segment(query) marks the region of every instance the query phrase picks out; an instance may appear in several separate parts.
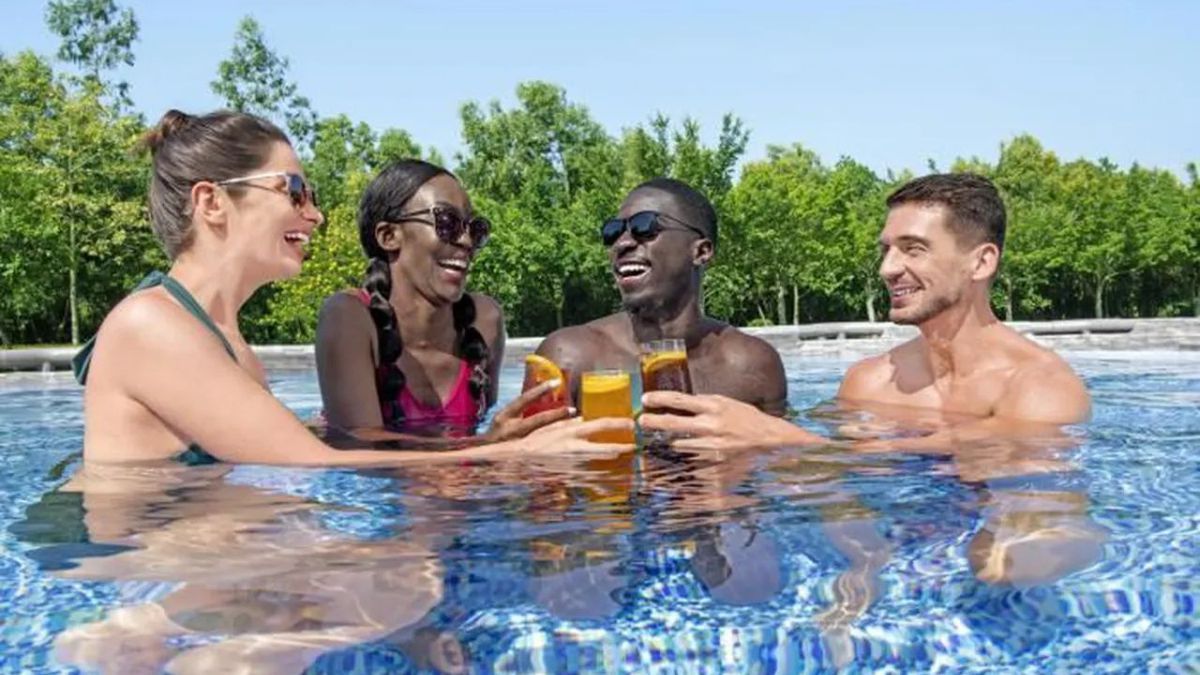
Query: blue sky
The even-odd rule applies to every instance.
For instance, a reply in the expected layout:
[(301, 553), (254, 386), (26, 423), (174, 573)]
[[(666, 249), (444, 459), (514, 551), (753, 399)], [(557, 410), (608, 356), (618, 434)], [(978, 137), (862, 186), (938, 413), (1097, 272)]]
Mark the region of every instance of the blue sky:
[[(876, 169), (924, 169), (929, 158), (944, 168), (956, 155), (995, 158), (1000, 143), (1023, 131), (1031, 133), (1064, 158), (1107, 156), (1124, 166), (1133, 161), (1182, 173), (1187, 162), (1200, 160), (1200, 2), (840, 2), (423, 2), (419, 3), (268, 1), (126, 2), (142, 24), (135, 67), (123, 70), (137, 107), (153, 119), (170, 106), (199, 112), (221, 104), (208, 87), (219, 61), (227, 56), (238, 19), (249, 13), (261, 22), (270, 45), (291, 60), (293, 77), (321, 115), (344, 113), (377, 129), (400, 126), (449, 157), (460, 147), (458, 108), (466, 100), (511, 102), (517, 82), (538, 78), (558, 83), (612, 132), (645, 121), (655, 112), (698, 118), (711, 139), (724, 112), (740, 114), (752, 132), (747, 159), (762, 157), (767, 144), (803, 143), (831, 162), (846, 154)], [(0, 11), (0, 49), (8, 54), (25, 48), (51, 55), (58, 44), (43, 25), (44, 2), (12, 0)]]

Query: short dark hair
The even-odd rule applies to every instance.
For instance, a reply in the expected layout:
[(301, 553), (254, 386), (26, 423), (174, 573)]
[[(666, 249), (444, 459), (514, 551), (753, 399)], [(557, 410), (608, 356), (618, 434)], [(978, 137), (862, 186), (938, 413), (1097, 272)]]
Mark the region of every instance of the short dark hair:
[(989, 179), (977, 174), (962, 173), (933, 174), (912, 180), (895, 190), (886, 200), (889, 209), (905, 204), (940, 205), (946, 207), (951, 214), (946, 224), (961, 244), (973, 246), (986, 242), (993, 243), (1003, 251), (1006, 229), (1006, 213), (1004, 204), (996, 187)]
[(703, 230), (715, 248), (717, 244), (718, 234), (718, 217), (712, 204), (706, 196), (691, 186), (679, 180), (665, 177), (656, 177), (640, 184), (630, 193), (645, 189), (656, 189), (667, 193), (672, 196), (683, 211), (686, 219), (689, 223)]

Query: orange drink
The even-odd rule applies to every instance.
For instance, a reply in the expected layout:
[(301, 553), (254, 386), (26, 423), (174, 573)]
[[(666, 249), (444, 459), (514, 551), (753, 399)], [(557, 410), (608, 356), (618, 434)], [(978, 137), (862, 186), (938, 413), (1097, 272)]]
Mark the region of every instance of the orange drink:
[[(602, 370), (583, 373), (580, 390), (580, 412), (584, 420), (588, 420), (606, 417), (632, 418), (631, 377), (628, 372), (617, 370)], [(634, 443), (634, 438), (632, 432), (615, 431), (595, 434), (589, 439), (596, 442), (619, 443)]]
[(675, 391), (689, 394), (693, 393), (687, 359), (686, 345), (683, 340), (671, 339), (653, 341), (642, 345), (641, 366), (643, 392), (664, 391)]
[(554, 379), (560, 380), (560, 385), (532, 402), (523, 409), (522, 416), (527, 417), (548, 410), (565, 407), (568, 405), (567, 385), (568, 379), (568, 374), (557, 366), (554, 362), (539, 355), (532, 354), (525, 357), (526, 371), (523, 386), (523, 391), (530, 389), (544, 382)]

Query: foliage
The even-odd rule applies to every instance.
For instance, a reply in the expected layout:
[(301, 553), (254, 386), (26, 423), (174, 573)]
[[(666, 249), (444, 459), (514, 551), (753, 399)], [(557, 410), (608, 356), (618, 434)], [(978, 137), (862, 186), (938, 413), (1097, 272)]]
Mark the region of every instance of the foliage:
[[(619, 302), (597, 230), (634, 185), (658, 175), (680, 178), (710, 195), (719, 215), (720, 237), (715, 260), (704, 281), (707, 312), (741, 325), (878, 318), (884, 297), (877, 277), (877, 237), (886, 214), (885, 195), (912, 174), (880, 174), (846, 156), (829, 165), (802, 144), (769, 147), (765, 157), (743, 162), (750, 133), (734, 114), (723, 116), (714, 144), (705, 143), (699, 121), (656, 116), (612, 135), (560, 87), (546, 82), (519, 83), (513, 106), (467, 101), (460, 110), (463, 146), (452, 167), (467, 187), (475, 208), (494, 222), (493, 241), (476, 259), (471, 286), (500, 300), (513, 335), (539, 334), (614, 312)], [(63, 40), (58, 56), (83, 76), (71, 76), (31, 52), (0, 56), (0, 312), (0, 343), (63, 342), (91, 334), (104, 314), (146, 271), (166, 263), (148, 228), (145, 204), (148, 162), (130, 151), (146, 123), (127, 111), (123, 84), (110, 82), (115, 68), (132, 63), (138, 27), (134, 15), (111, 0), (53, 0), (46, 21)], [(951, 168), (979, 172), (995, 180), (1008, 206), (1009, 227), (1001, 270), (992, 294), (998, 313), (1010, 319), (1098, 316), (1200, 316), (1200, 178), (1191, 164), (1184, 179), (1166, 170), (1083, 159), (1064, 161), (1027, 134), (1002, 143), (996, 159), (960, 158)], [(442, 158), (401, 129), (375, 130), (344, 115), (318, 117), (289, 76), (289, 61), (268, 47), (260, 25), (248, 16), (239, 26), (231, 53), (220, 65), (212, 88), (233, 108), (256, 112), (285, 124), (296, 140), (309, 177), (318, 189), (327, 223), (315, 235), (303, 274), (260, 293), (244, 310), (243, 330), (253, 342), (311, 341), (319, 308), (327, 294), (359, 284), (365, 263), (358, 240), (357, 201), (366, 184), (386, 163), (408, 157)]]

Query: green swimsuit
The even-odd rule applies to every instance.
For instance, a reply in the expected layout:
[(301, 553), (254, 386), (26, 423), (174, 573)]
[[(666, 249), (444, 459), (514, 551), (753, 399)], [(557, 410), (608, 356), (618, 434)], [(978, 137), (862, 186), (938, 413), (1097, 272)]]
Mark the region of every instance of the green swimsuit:
[[(183, 308), (195, 317), (212, 333), (220, 340), (227, 353), (236, 361), (237, 357), (231, 345), (209, 316), (190, 293), (176, 280), (155, 270), (149, 274), (134, 288), (133, 292), (162, 285), (169, 294), (178, 301)], [(72, 360), (72, 366), (76, 379), (81, 385), (85, 385), (87, 378), (96, 338), (91, 337)], [(189, 465), (211, 464), (219, 461), (194, 443), (175, 458)]]

